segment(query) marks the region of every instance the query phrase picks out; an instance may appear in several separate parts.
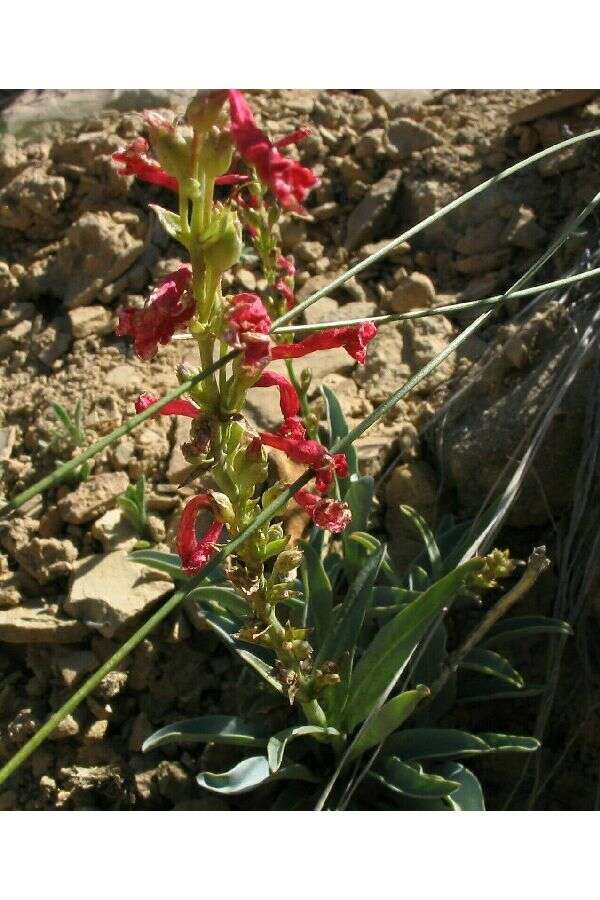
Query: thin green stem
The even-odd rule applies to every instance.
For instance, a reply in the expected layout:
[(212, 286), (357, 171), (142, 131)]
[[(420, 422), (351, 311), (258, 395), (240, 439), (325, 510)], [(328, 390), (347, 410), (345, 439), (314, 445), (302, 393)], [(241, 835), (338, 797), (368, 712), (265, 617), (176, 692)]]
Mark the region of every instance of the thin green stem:
[(385, 256), (401, 244), (415, 236), (474, 197), (491, 187), (499, 184), (512, 175), (563, 149), (600, 136), (600, 128), (574, 137), (573, 137), (545, 149), (511, 166), (462, 195), (407, 230), (376, 252), (343, 273), (327, 285), (316, 292), (277, 319), (274, 324), (275, 328), (293, 319), (315, 302), (326, 295)]
[(64, 718), (75, 710), (79, 705), (99, 684), (106, 675), (117, 668), (120, 664), (145, 637), (177, 607), (184, 597), (184, 591), (178, 591), (155, 613), (91, 676), (78, 689), (19, 750), (0, 770), (0, 786), (10, 777), (52, 733)]
[[(273, 333), (289, 332), (294, 333), (305, 333), (332, 328), (357, 325), (367, 322), (372, 322), (378, 325), (394, 322), (439, 315), (451, 316), (458, 313), (482, 309), (500, 304), (505, 298), (505, 294), (498, 294), (485, 299), (453, 304), (443, 304), (427, 308), (411, 310), (405, 313), (397, 313), (375, 316), (322, 322), (305, 325), (287, 326), (273, 329)], [(513, 292), (510, 295), (512, 299), (530, 296), (552, 289), (572, 285), (596, 277), (600, 274), (600, 267), (588, 271)]]

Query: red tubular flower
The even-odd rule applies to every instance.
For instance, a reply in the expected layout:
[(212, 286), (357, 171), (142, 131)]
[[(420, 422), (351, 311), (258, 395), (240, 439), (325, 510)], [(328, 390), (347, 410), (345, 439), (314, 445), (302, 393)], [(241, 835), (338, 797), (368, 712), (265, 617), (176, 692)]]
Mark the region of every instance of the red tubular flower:
[(146, 306), (142, 309), (124, 308), (120, 310), (116, 332), (118, 336), (133, 336), (136, 354), (143, 360), (149, 360), (156, 354), (159, 344), (167, 344), (176, 331), (186, 326), (194, 314), (195, 304), (192, 297), (184, 303), (182, 298), (191, 281), (192, 273), (190, 264), (184, 264), (175, 272), (170, 275), (153, 291)]
[(271, 370), (264, 370), (254, 387), (268, 387), (277, 386), (280, 394), (280, 404), (282, 415), (285, 420), (293, 417), (297, 417), (300, 411), (300, 402), (296, 390), (290, 381), (282, 375)]
[(276, 263), (277, 267), (281, 269), (289, 275), (294, 276), (296, 271), (295, 266), (293, 260), (280, 255), (277, 259)]
[(315, 469), (320, 469), (327, 465), (331, 459), (325, 447), (315, 440), (304, 438), (291, 438), (278, 434), (274, 434), (266, 432), (259, 435), (262, 443), (285, 452), (292, 461), (303, 464)]
[(168, 189), (177, 192), (178, 188), (177, 179), (165, 172), (157, 161), (148, 156), (149, 146), (145, 138), (139, 136), (126, 148), (113, 154), (111, 159), (123, 167), (118, 170), (120, 175), (134, 175), (142, 180)]
[[(179, 398), (168, 403), (159, 410), (155, 415), (179, 415), (194, 418), (201, 414), (202, 410), (190, 400)], [(139, 396), (135, 403), (136, 413), (141, 413), (159, 401), (159, 397), (149, 392), (145, 392)]]
[(303, 340), (290, 344), (283, 344), (275, 346), (272, 351), (272, 359), (300, 358), (314, 351), (342, 347), (358, 362), (364, 366), (366, 359), (366, 348), (377, 332), (376, 326), (371, 322), (364, 322), (357, 326), (351, 326), (332, 328), (313, 333)]
[(242, 93), (236, 90), (229, 90), (229, 99), (231, 118), (231, 132), (236, 148), (245, 161), (255, 169), (261, 181), (271, 189), (285, 209), (300, 209), (310, 189), (318, 183), (318, 179), (311, 170), (280, 154), (278, 148), (293, 143), (307, 135), (305, 130), (298, 131), (276, 143), (272, 143), (266, 135), (257, 126), (250, 108)]
[(334, 533), (339, 533), (345, 530), (352, 520), (351, 512), (346, 502), (323, 498), (310, 492), (306, 488), (302, 488), (293, 496), (297, 503), (307, 511), (316, 525)]
[(214, 554), (216, 549), (216, 543), (219, 539), (224, 523), (214, 520), (202, 539), (198, 539), (196, 532), (196, 521), (199, 510), (203, 508), (214, 508), (212, 497), (208, 494), (199, 494), (191, 499), (186, 505), (182, 513), (178, 529), (176, 542), (178, 551), (184, 570), (187, 574), (194, 575), (198, 574)]

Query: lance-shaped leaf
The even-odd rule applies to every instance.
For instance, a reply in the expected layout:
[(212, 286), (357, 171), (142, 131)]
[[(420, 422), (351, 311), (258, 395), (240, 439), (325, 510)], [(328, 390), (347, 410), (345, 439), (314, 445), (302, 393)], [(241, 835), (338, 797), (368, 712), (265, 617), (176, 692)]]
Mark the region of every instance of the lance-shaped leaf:
[(307, 542), (303, 542), (302, 547), (304, 554), (303, 568), (305, 582), (308, 588), (307, 607), (307, 624), (310, 626), (314, 625), (316, 633), (316, 649), (322, 644), (330, 626), (333, 601), (333, 594), (330, 580), (325, 570), (320, 554)]
[(129, 553), (128, 558), (133, 561), (165, 573), (175, 581), (189, 581), (190, 577), (183, 571), (180, 558), (177, 554), (154, 550), (146, 549), (144, 550), (137, 550)]
[(261, 724), (247, 721), (239, 717), (214, 715), (183, 720), (163, 727), (152, 734), (142, 745), (142, 751), (145, 752), (167, 744), (176, 743), (180, 744), (210, 742), (240, 746), (251, 746), (260, 747), (266, 745), (268, 735), (265, 729)]
[(457, 594), (463, 587), (468, 577), (483, 566), (483, 560), (476, 558), (466, 563), (435, 583), (426, 591), (381, 628), (354, 669), (345, 714), (347, 729), (351, 730), (368, 716), (371, 710), (388, 687), (398, 678), (421, 640), (434, 621), (452, 602)]
[(407, 763), (396, 756), (379, 758), (370, 771), (369, 775), (389, 789), (405, 796), (421, 799), (432, 799), (445, 797), (458, 789), (461, 783), (456, 780), (424, 772), (422, 766), (417, 763)]
[(337, 613), (322, 645), (316, 660), (317, 665), (325, 661), (331, 660), (336, 661), (344, 654), (353, 652), (361, 630), (366, 610), (371, 598), (371, 589), (377, 576), (385, 550), (383, 545), (380, 550), (368, 559), (351, 585), (341, 607)]
[(558, 619), (542, 616), (520, 616), (502, 620), (492, 627), (486, 636), (483, 644), (484, 646), (495, 645), (512, 641), (519, 641), (527, 637), (536, 637), (541, 635), (550, 634), (568, 636), (574, 633), (569, 623)]
[(378, 711), (362, 732), (359, 732), (350, 749), (347, 762), (351, 761), (370, 748), (382, 743), (407, 720), (421, 700), (430, 694), (429, 687), (420, 684), (413, 690), (406, 691), (387, 701)]
[(425, 546), (431, 569), (434, 578), (439, 578), (442, 573), (441, 568), (441, 554), (435, 538), (424, 518), (411, 507), (407, 505), (400, 505), (400, 512), (409, 519), (419, 534)]
[(243, 760), (227, 772), (221, 773), (203, 772), (199, 773), (196, 779), (200, 786), (216, 793), (229, 795), (246, 793), (258, 787), (279, 779), (288, 779), (314, 782), (318, 781), (304, 765), (294, 764), (281, 769), (275, 773), (271, 772), (267, 758), (263, 756), (255, 756)]
[[(349, 432), (348, 424), (336, 395), (329, 387), (322, 385), (321, 390), (325, 403), (330, 436), (329, 447), (333, 446), (337, 440), (345, 437)], [(346, 452), (348, 463), (349, 476), (358, 475), (358, 456), (355, 448), (351, 445)], [(340, 479), (343, 485), (347, 479)]]
[(334, 728), (311, 725), (305, 725), (288, 728), (270, 737), (267, 747), (267, 755), (270, 768), (273, 773), (278, 772), (281, 766), (286, 748), (290, 741), (305, 736), (313, 737), (326, 736), (339, 736), (339, 732)]
[(519, 689), (524, 688), (525, 682), (521, 674), (512, 667), (508, 660), (493, 651), (484, 648), (476, 647), (465, 656), (459, 663), (459, 668), (473, 671), (496, 678)]
[(359, 570), (364, 560), (364, 553), (359, 546), (349, 538), (356, 531), (366, 532), (374, 496), (374, 479), (370, 476), (362, 476), (351, 483), (343, 499), (349, 504), (352, 515), (352, 522), (343, 534), (344, 558), (344, 564), (348, 577), (352, 578)]
[(477, 735), (451, 728), (408, 728), (391, 735), (385, 742), (384, 753), (400, 757), (406, 760), (428, 760), (450, 758), (460, 758), (497, 752), (530, 752), (539, 749), (539, 741), (532, 737), (489, 733)]

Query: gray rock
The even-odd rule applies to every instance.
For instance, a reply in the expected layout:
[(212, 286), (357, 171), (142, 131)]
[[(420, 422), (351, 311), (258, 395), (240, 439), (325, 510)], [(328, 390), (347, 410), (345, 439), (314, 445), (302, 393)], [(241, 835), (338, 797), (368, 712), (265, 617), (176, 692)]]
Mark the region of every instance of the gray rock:
[(388, 131), (388, 138), (401, 158), (408, 157), (413, 153), (441, 143), (441, 138), (434, 132), (419, 123), (408, 118), (400, 118), (390, 123)]
[(351, 251), (369, 241), (377, 238), (386, 228), (389, 222), (400, 183), (402, 174), (400, 170), (393, 169), (371, 187), (368, 193), (355, 208), (348, 219), (345, 245), (347, 250)]
[(129, 483), (129, 477), (121, 471), (114, 473), (104, 473), (92, 476), (73, 491), (60, 500), (57, 505), (63, 520), (68, 523), (78, 525), (91, 521), (99, 517), (109, 508), (115, 504), (116, 500), (126, 489)]
[(84, 639), (89, 633), (87, 625), (59, 613), (57, 606), (50, 606), (41, 601), (36, 603), (32, 601), (6, 610), (0, 610), (0, 640), (8, 643), (31, 644), (63, 644), (76, 643)]

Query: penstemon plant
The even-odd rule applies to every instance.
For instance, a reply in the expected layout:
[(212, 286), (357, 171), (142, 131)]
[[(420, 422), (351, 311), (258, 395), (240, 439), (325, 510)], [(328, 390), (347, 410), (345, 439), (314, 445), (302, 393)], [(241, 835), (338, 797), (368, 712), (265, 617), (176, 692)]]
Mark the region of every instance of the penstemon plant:
[[(325, 803), (331, 791), (344, 806), (355, 791), (345, 772), (375, 746), (384, 748), (368, 773), (371, 782), (394, 793), (393, 803), (446, 808), (480, 808), (481, 794), (474, 775), (454, 760), (476, 752), (536, 749), (536, 740), (504, 735), (479, 736), (423, 729), (413, 733), (420, 747), (404, 743), (398, 729), (433, 693), (420, 677), (422, 673), (440, 678), (445, 658), (442, 616), (456, 598), (496, 587), (496, 578), (511, 576), (515, 565), (499, 551), (444, 569), (434, 537), (416, 514), (411, 513), (429, 548), (431, 572), (416, 566), (405, 584), (393, 569), (384, 546), (367, 532), (373, 493), (372, 480), (359, 476), (355, 452), (335, 452), (335, 443), (349, 433), (334, 394), (324, 391), (329, 417), (329, 441), (322, 444), (291, 362), (323, 348), (343, 347), (361, 365), (377, 328), (371, 320), (317, 331), (294, 343), (284, 329), (273, 331), (273, 322), (294, 309), (294, 260), (283, 256), (277, 242), (277, 222), (284, 211), (300, 212), (308, 191), (318, 183), (314, 173), (278, 152), (308, 134), (304, 128), (274, 144), (257, 126), (247, 101), (238, 90), (196, 96), (186, 113), (188, 132), (151, 113), (146, 118), (157, 161), (152, 161), (142, 137), (115, 157), (123, 170), (178, 192), (178, 213), (153, 207), (165, 229), (188, 250), (191, 259), (156, 288), (144, 310), (121, 310), (117, 334), (132, 336), (137, 354), (147, 360), (179, 330), (186, 328), (197, 342), (203, 369), (234, 348), (240, 353), (230, 364), (160, 410), (159, 414), (191, 417), (191, 440), (181, 449), (197, 475), (209, 476), (218, 489), (206, 489), (189, 500), (182, 513), (177, 536), (178, 560), (141, 550), (133, 558), (174, 574), (179, 581), (202, 574), (225, 530), (235, 541), (289, 485), (267, 483), (267, 446), (308, 468), (313, 487), (301, 486), (292, 497), (313, 522), (309, 541), (293, 545), (275, 516), (267, 515), (207, 583), (191, 589), (186, 602), (201, 607), (203, 620), (292, 707), (292, 725), (270, 736), (261, 721), (214, 716), (168, 725), (146, 741), (145, 750), (175, 741), (223, 742), (264, 751), (244, 758), (229, 773), (202, 772), (197, 779), (204, 788), (223, 793), (241, 793), (274, 781), (309, 782), (279, 793), (278, 806), (305, 804), (307, 798)], [(267, 287), (262, 296), (246, 292), (225, 298), (221, 291), (221, 275), (240, 259), (244, 230), (261, 264)], [(275, 432), (255, 433), (242, 414), (247, 392), (255, 388), (278, 390), (282, 420)], [(477, 646), (460, 663), (509, 681), (512, 666), (492, 651)], [(146, 392), (135, 404), (138, 414), (159, 399)], [(202, 537), (196, 533), (199, 512), (206, 511), (211, 520)], [(228, 200), (214, 202), (215, 185), (232, 186)], [(268, 367), (276, 359), (287, 360), (288, 378)], [(343, 798), (334, 782), (343, 771), (348, 795)], [(438, 759), (433, 771), (424, 773), (420, 759)], [(389, 698), (408, 666), (402, 689)], [(196, 374), (187, 369), (178, 373), (182, 381)], [(388, 620), (378, 631), (375, 623), (378, 616)], [(240, 164), (231, 170), (234, 149)], [(451, 754), (453, 762), (438, 762)]]
[[(329, 427), (321, 430), (306, 401), (307, 381), (294, 374), (293, 361), (319, 350), (342, 347), (361, 365), (378, 328), (371, 319), (309, 327), (286, 324), (314, 301), (471, 197), (556, 150), (600, 134), (578, 135), (520, 162), (447, 205), (298, 305), (294, 293), (295, 260), (280, 253), (277, 224), (285, 212), (300, 214), (309, 191), (319, 182), (313, 172), (279, 151), (309, 134), (304, 128), (274, 143), (258, 127), (246, 99), (238, 90), (202, 92), (193, 99), (181, 123), (146, 113), (150, 144), (142, 136), (113, 156), (122, 173), (164, 187), (177, 197), (177, 211), (152, 206), (166, 232), (183, 246), (190, 258), (157, 286), (143, 309), (121, 309), (116, 334), (132, 338), (137, 356), (148, 361), (182, 330), (197, 342), (201, 369), (179, 368), (179, 387), (160, 399), (147, 392), (138, 397), (135, 417), (20, 495), (7, 508), (15, 509), (153, 415), (179, 415), (191, 418), (190, 438), (181, 451), (207, 486), (188, 501), (181, 514), (174, 555), (143, 548), (131, 558), (172, 575), (177, 590), (0, 770), (0, 785), (127, 654), (182, 601), (259, 677), (246, 717), (206, 716), (165, 726), (146, 741), (145, 750), (180, 741), (233, 744), (244, 756), (229, 772), (199, 774), (201, 787), (229, 795), (266, 787), (272, 808), (347, 808), (484, 809), (483, 794), (475, 775), (458, 760), (499, 751), (535, 751), (536, 739), (495, 733), (474, 735), (439, 724), (457, 699), (517, 695), (524, 679), (496, 649), (496, 644), (543, 633), (569, 633), (566, 623), (537, 616), (499, 620), (529, 590), (548, 563), (542, 547), (533, 552), (521, 577), (487, 612), (453, 652), (447, 650), (445, 616), (452, 604), (472, 603), (515, 572), (515, 562), (499, 550), (473, 557), (470, 532), (454, 528), (434, 536), (415, 511), (404, 509), (423, 539), (424, 555), (402, 576), (395, 570), (384, 543), (370, 533), (373, 481), (359, 473), (353, 441), (384, 415), (486, 321), (497, 302), (543, 288), (521, 289), (600, 202), (599, 194), (504, 295), (468, 305), (484, 311), (437, 356), (350, 432), (334, 394), (323, 387)], [(263, 269), (266, 291), (223, 296), (222, 275), (242, 258), (244, 230)], [(278, 390), (282, 422), (274, 432), (257, 432), (243, 416), (247, 392), (254, 389)], [(306, 470), (292, 485), (268, 482), (267, 448), (277, 449)], [(278, 520), (291, 501), (304, 511), (308, 530), (305, 541), (293, 542)], [(263, 690), (276, 697), (288, 727), (268, 727)], [(143, 514), (143, 495), (128, 498), (137, 517)], [(378, 318), (378, 324), (413, 315), (436, 314), (435, 310)], [(285, 360), (288, 378), (269, 366), (277, 359)], [(499, 693), (489, 688), (495, 680), (509, 687)], [(210, 523), (198, 533), (201, 513)], [(467, 672), (481, 681), (463, 683)]]

